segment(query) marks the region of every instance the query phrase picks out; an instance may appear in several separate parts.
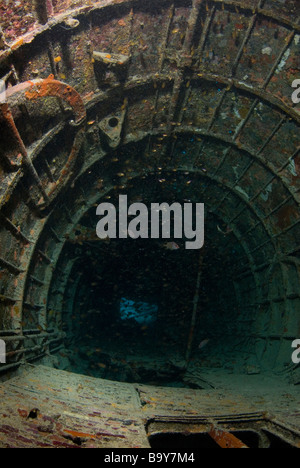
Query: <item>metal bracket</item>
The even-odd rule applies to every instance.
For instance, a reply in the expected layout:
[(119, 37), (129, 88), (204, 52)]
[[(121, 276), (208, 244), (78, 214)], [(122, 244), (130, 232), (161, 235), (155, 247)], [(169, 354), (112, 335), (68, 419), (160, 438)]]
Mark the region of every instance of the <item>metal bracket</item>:
[[(55, 199), (62, 188), (68, 185), (73, 176), (72, 170), (78, 158), (79, 152), (83, 142), (85, 134), (86, 110), (81, 97), (74, 88), (62, 82), (55, 80), (52, 74), (45, 80), (40, 79), (21, 83), (6, 90), (6, 95), (7, 101), (13, 98), (19, 102), (20, 99), (33, 102), (46, 97), (56, 97), (63, 100), (71, 107), (74, 114), (74, 119), (70, 121), (70, 125), (77, 128), (77, 132), (73, 144), (72, 148), (66, 163), (61, 170), (59, 178), (53, 183), (51, 180), (47, 187), (43, 187), (40, 180), (37, 181), (43, 196), (43, 201), (37, 203), (37, 208), (45, 208)], [(37, 175), (33, 165), (32, 158), (29, 156), (24, 144), (16, 127), (10, 112), (10, 126), (12, 126), (22, 153), (24, 166), (31, 168), (31, 172)]]

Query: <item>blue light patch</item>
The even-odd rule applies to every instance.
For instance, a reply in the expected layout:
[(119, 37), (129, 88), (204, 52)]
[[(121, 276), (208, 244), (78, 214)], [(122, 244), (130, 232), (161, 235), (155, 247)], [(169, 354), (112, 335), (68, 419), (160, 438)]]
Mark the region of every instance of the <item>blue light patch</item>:
[(154, 304), (145, 303), (141, 302), (137, 302), (124, 298), (122, 298), (120, 302), (120, 315), (122, 320), (134, 319), (138, 323), (143, 325), (147, 325), (155, 321), (157, 314), (158, 310), (158, 306)]

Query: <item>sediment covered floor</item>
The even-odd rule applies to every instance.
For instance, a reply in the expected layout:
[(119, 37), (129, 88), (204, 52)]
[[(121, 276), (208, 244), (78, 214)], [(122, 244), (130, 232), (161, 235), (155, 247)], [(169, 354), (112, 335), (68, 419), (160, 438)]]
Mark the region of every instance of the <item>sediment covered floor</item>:
[(223, 372), (207, 371), (203, 376), (215, 385), (215, 390), (198, 390), (179, 388), (166, 388), (108, 381), (71, 373), (42, 366), (25, 365), (16, 377), (0, 385), (0, 419), (0, 448), (57, 448), (61, 447), (80, 448), (92, 447), (99, 448), (149, 448), (157, 436), (168, 433), (203, 434), (207, 433), (213, 425), (232, 433), (245, 434), (259, 434), (263, 443), (265, 434), (272, 434), (273, 444), (275, 439), (291, 446), (300, 447), (300, 422), (299, 391), (297, 387), (287, 386), (282, 379), (266, 376), (227, 375)]

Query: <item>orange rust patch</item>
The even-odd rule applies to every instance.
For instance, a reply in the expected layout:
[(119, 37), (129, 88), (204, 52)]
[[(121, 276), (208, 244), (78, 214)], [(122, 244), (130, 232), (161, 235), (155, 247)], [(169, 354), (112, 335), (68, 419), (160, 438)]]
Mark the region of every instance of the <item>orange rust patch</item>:
[(214, 441), (222, 448), (234, 448), (239, 449), (244, 448), (248, 448), (243, 442), (238, 439), (232, 434), (219, 429), (214, 427), (212, 427), (211, 432), (210, 430), (209, 434)]
[(28, 414), (28, 413), (27, 411), (22, 409), (18, 409), (18, 411), (19, 415), (23, 418), (27, 418)]
[(12, 45), (11, 49), (14, 50), (23, 45), (24, 41), (24, 39), (22, 38), (18, 40)]
[(73, 109), (76, 115), (78, 120), (84, 119), (86, 115), (85, 108), (80, 96), (75, 89), (68, 85), (59, 81), (55, 80), (53, 75), (50, 75), (47, 79), (34, 83), (33, 82), (31, 86), (25, 93), (26, 98), (31, 101), (46, 97), (57, 97), (62, 99), (70, 105)]
[(69, 434), (74, 437), (88, 438), (92, 438), (93, 439), (97, 438), (96, 436), (91, 434), (80, 432), (75, 431), (71, 430), (64, 429), (64, 433), (65, 432)]

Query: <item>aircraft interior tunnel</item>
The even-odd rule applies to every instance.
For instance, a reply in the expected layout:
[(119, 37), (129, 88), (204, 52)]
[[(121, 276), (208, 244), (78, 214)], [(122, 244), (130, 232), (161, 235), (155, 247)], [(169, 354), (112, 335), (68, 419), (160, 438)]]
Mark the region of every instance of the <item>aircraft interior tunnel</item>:
[[(300, 104), (294, 82), (300, 79), (300, 6), (298, 0), (104, 0), (97, 2), (82, 0), (10, 0), (0, 2), (0, 275), (0, 339), (7, 351), (0, 365), (0, 447), (205, 447), (243, 444), (252, 447), (300, 447), (299, 362), (291, 357), (299, 355), (292, 345), (300, 339), (300, 163), (299, 142)], [(127, 195), (128, 203), (161, 204), (205, 204), (205, 242), (201, 250), (185, 249), (186, 238), (156, 239), (100, 239), (96, 233), (98, 205), (105, 202), (118, 206), (120, 195)]]

